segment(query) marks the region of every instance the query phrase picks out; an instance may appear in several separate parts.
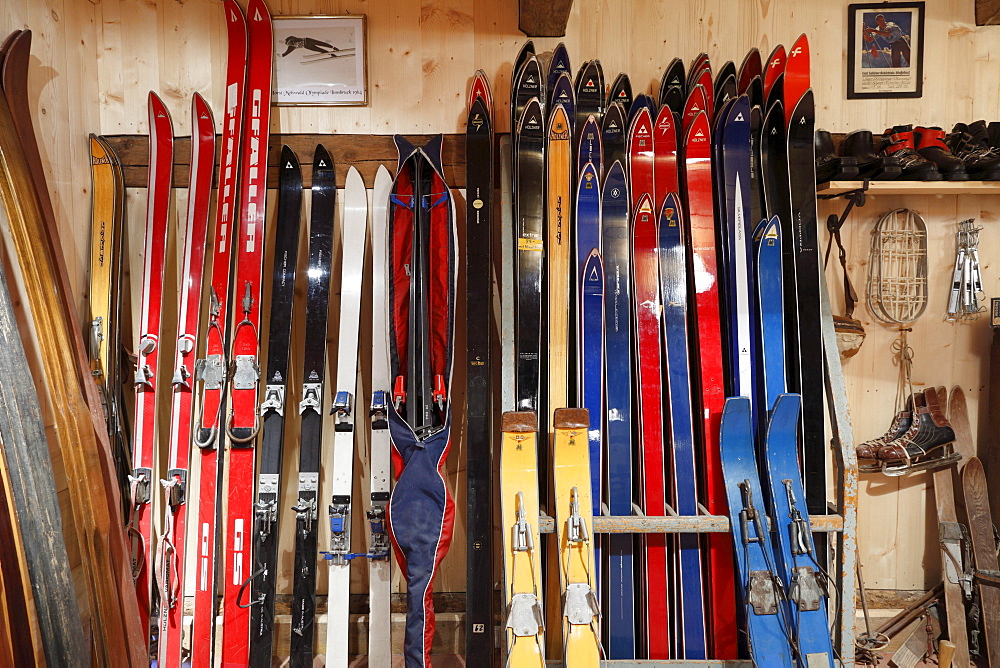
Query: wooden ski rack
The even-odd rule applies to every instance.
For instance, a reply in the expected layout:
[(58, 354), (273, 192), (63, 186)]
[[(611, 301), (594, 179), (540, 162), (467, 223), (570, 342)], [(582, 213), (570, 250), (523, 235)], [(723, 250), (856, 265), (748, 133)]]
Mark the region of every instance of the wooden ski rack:
[[(815, 515), (810, 518), (813, 532), (836, 534), (836, 567), (830, 571), (839, 594), (831, 603), (838, 602), (834, 646), (844, 666), (854, 666), (857, 541), (857, 513), (859, 476), (846, 390), (825, 277), (821, 272), (821, 304), (823, 340), (827, 372), (825, 385), (835, 457), (836, 499), (833, 505), (838, 514)], [(392, 135), (272, 134), (269, 141), (268, 188), (277, 187), (277, 163), (281, 145), (287, 144), (300, 156), (310, 156), (316, 144), (323, 144), (330, 152), (337, 166), (337, 186), (343, 188), (349, 164), (359, 169), (367, 188), (371, 189), (379, 164), (395, 171), (397, 154)], [(864, 195), (1000, 194), (1000, 182), (852, 182), (821, 183), (817, 188), (818, 198), (831, 199), (847, 195), (850, 206), (863, 205)], [(693, 516), (644, 517), (640, 516), (595, 516), (593, 526), (595, 533), (725, 533), (730, 531), (729, 518), (706, 513)], [(143, 135), (104, 136), (122, 162), (126, 188), (146, 188), (149, 137)], [(445, 134), (441, 156), (445, 178), (452, 189), (465, 188), (465, 135)], [(191, 141), (184, 136), (175, 140), (174, 188), (186, 188)], [(602, 666), (613, 668), (692, 665), (689, 661), (613, 661), (601, 661)], [(752, 668), (751, 661), (700, 660), (696, 665)], [(539, 518), (540, 533), (554, 533), (554, 519), (543, 514)], [(311, 187), (311, 172), (309, 160), (303, 160), (303, 188)], [(405, 135), (418, 144), (430, 139), (433, 135)]]

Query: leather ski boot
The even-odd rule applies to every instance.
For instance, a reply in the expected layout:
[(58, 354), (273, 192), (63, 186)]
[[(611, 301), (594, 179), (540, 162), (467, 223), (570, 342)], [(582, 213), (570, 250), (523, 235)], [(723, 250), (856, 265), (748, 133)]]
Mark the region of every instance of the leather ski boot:
[(953, 181), (965, 181), (969, 178), (965, 168), (965, 163), (959, 158), (952, 154), (944, 139), (946, 134), (940, 127), (916, 127), (914, 131), (914, 137), (918, 153), (935, 163), (944, 180)]
[(941, 409), (937, 390), (929, 387), (923, 394), (926, 406), (923, 411), (917, 409), (918, 417), (904, 436), (878, 450), (877, 457), (882, 463), (882, 472), (887, 475), (901, 475), (909, 471), (940, 467), (957, 460), (953, 447), (955, 436), (954, 431)]
[[(901, 438), (909, 429), (913, 423), (913, 408), (916, 404), (918, 411), (922, 408), (926, 410), (925, 402), (922, 394), (917, 393), (909, 399), (904, 410), (897, 412), (888, 430), (880, 437), (867, 441), (856, 447), (856, 452), (858, 459), (877, 460), (877, 453), (880, 448)], [(861, 465), (862, 470), (880, 470), (880, 465), (875, 461), (871, 461)]]
[(967, 172), (972, 179), (981, 180), (995, 180), (1000, 179), (1000, 153), (989, 146), (987, 129), (984, 121), (978, 121), (969, 125), (962, 123), (956, 124), (951, 134), (946, 138), (946, 142), (954, 155), (963, 161)]
[(847, 135), (844, 146), (844, 155), (853, 157), (857, 160), (859, 171), (859, 178), (867, 180), (891, 180), (897, 178), (902, 173), (902, 168), (896, 157), (879, 155), (874, 151), (872, 133), (868, 130), (856, 130)]
[(831, 135), (827, 130), (816, 130), (814, 142), (816, 157), (816, 167), (817, 183), (822, 183), (834, 180), (856, 180), (858, 176), (858, 166), (857, 159), (851, 156), (841, 156), (837, 155)]
[(987, 127), (988, 143), (991, 148), (1000, 149), (1000, 121), (989, 122)]
[(879, 154), (896, 157), (901, 163), (902, 171), (899, 180), (932, 181), (942, 180), (942, 176), (934, 163), (919, 154), (915, 149), (912, 125), (899, 125), (886, 130), (881, 139)]

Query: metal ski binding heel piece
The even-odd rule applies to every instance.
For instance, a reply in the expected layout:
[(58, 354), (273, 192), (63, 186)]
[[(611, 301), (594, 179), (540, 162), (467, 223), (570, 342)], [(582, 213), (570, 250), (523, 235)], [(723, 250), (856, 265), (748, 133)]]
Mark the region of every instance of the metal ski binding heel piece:
[[(745, 594), (747, 603), (757, 615), (778, 615), (779, 601), (782, 597), (782, 586), (778, 577), (770, 570), (751, 570)], [(763, 547), (767, 535), (761, 515), (754, 505), (753, 494), (749, 479), (739, 484), (743, 499), (743, 509), (739, 512), (741, 536), (742, 542), (745, 548), (755, 544)]]
[[(509, 606), (506, 627), (512, 631), (515, 636), (520, 637), (536, 636), (544, 625), (542, 610), (536, 595), (532, 593), (523, 592), (513, 594)], [(517, 492), (517, 502), (516, 521), (511, 530), (512, 534), (512, 551), (531, 553), (534, 549), (534, 541), (531, 526), (527, 521), (524, 506), (524, 496), (522, 492)]]
[[(789, 591), (789, 599), (798, 606), (799, 611), (812, 611), (819, 610), (826, 593), (813, 566), (805, 565), (797, 565), (792, 568), (792, 575)], [(786, 490), (790, 513), (789, 536), (793, 556), (807, 556), (813, 560), (812, 538), (809, 524), (802, 516), (798, 508), (791, 480), (781, 480)]]

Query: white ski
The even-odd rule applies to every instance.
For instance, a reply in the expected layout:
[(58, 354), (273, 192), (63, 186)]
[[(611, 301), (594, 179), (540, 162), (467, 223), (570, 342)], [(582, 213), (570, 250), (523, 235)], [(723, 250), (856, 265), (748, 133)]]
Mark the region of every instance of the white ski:
[(369, 526), (369, 623), (368, 664), (370, 668), (390, 668), (391, 662), (390, 621), (390, 545), (386, 519), (386, 509), (390, 496), (391, 447), (387, 417), (387, 404), (391, 387), (389, 366), (387, 268), (388, 202), (392, 184), (392, 178), (385, 166), (380, 166), (376, 175), (373, 193), (372, 250), (372, 346), (370, 469), (370, 505), (367, 511)]
[(355, 417), (354, 406), (356, 394), (362, 283), (368, 232), (367, 192), (359, 172), (352, 166), (348, 172), (344, 194), (344, 212), (341, 218), (342, 232), (342, 273), (340, 286), (341, 300), (338, 346), (336, 388), (332, 410), (335, 420), (332, 470), (332, 496), (329, 513), (331, 531), (330, 549), (326, 556), (330, 565), (328, 598), (330, 602), (327, 621), (326, 664), (327, 668), (348, 668), (349, 597), (350, 591), (351, 531), (352, 488), (355, 441)]

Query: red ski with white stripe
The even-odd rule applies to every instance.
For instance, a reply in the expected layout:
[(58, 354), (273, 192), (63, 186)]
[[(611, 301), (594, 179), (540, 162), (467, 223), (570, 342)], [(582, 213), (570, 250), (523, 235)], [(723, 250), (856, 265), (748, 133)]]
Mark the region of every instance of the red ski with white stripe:
[(148, 630), (152, 589), (152, 525), (151, 496), (157, 444), (157, 399), (156, 395), (164, 270), (172, 180), (173, 156), (173, 131), (169, 112), (160, 98), (151, 91), (148, 97), (149, 138), (149, 166), (147, 188), (147, 210), (144, 244), (143, 281), (135, 382), (135, 431), (133, 439), (133, 470), (130, 480), (131, 510), (129, 520), (129, 532), (132, 543), (132, 567), (142, 628)]
[(228, 38), (228, 57), (221, 158), (217, 199), (211, 285), (206, 334), (206, 358), (198, 361), (196, 376), (202, 383), (201, 411), (195, 437), (199, 462), (198, 516), (195, 534), (195, 587), (191, 647), (191, 668), (214, 668), (216, 613), (220, 455), (220, 436), (225, 413), (225, 379), (228, 366), (230, 283), (233, 226), (237, 216), (238, 172), (242, 131), (247, 43), (246, 21), (239, 5), (233, 0), (225, 0), (224, 7)]
[(186, 523), (186, 500), (192, 429), (193, 383), (194, 361), (198, 338), (205, 251), (215, 158), (215, 125), (211, 110), (203, 98), (197, 93), (192, 98), (192, 150), (189, 176), (188, 203), (177, 323), (179, 327), (176, 345), (171, 413), (167, 479), (160, 481), (165, 493), (165, 518), (157, 564), (157, 577), (160, 589), (159, 664), (160, 668), (173, 668), (181, 665), (181, 645), (183, 614), (183, 572)]
[[(703, 112), (697, 115), (686, 135), (684, 145), (684, 180), (688, 228), (686, 237), (689, 259), (688, 263), (690, 356), (692, 373), (691, 385), (693, 412), (696, 417), (696, 434), (706, 455), (700, 459), (718, 461), (718, 456), (710, 457), (706, 453), (718, 453), (722, 413), (725, 399), (720, 305), (711, 159), (711, 141), (709, 117)], [(703, 471), (698, 489), (705, 490), (704, 477), (713, 473)]]
[[(638, 358), (638, 387), (639, 427), (641, 450), (641, 481), (643, 512), (650, 517), (667, 516), (667, 494), (665, 472), (663, 393), (663, 362), (661, 350), (662, 308), (660, 297), (657, 215), (653, 211), (650, 194), (643, 193), (633, 215), (633, 237), (632, 241), (636, 335)], [(644, 585), (644, 619), (648, 658), (659, 660), (670, 658), (670, 635), (668, 627), (668, 569), (667, 536), (663, 534), (647, 534), (643, 536), (644, 549), (643, 569)]]
[(251, 575), (255, 446), (260, 426), (258, 410), (260, 321), (265, 214), (267, 162), (273, 54), (273, 31), (271, 17), (263, 0), (250, 0), (247, 9), (248, 57), (244, 129), (240, 168), (239, 231), (236, 242), (236, 278), (233, 292), (235, 324), (232, 339), (232, 376), (229, 380), (232, 408), (226, 426), (227, 439), (230, 445), (228, 473), (223, 609), (222, 667), (247, 666), (249, 654), (249, 610), (239, 606), (238, 596), (241, 588)]
[(677, 131), (674, 114), (667, 105), (663, 105), (659, 111), (655, 120), (653, 135), (653, 167), (654, 181), (653, 211), (659, 212), (668, 193), (679, 192), (678, 179), (677, 152)]
[(627, 138), (628, 171), (629, 179), (630, 211), (634, 214), (644, 194), (652, 199), (654, 191), (654, 163), (652, 121), (648, 108), (643, 107), (636, 114), (632, 121)]

